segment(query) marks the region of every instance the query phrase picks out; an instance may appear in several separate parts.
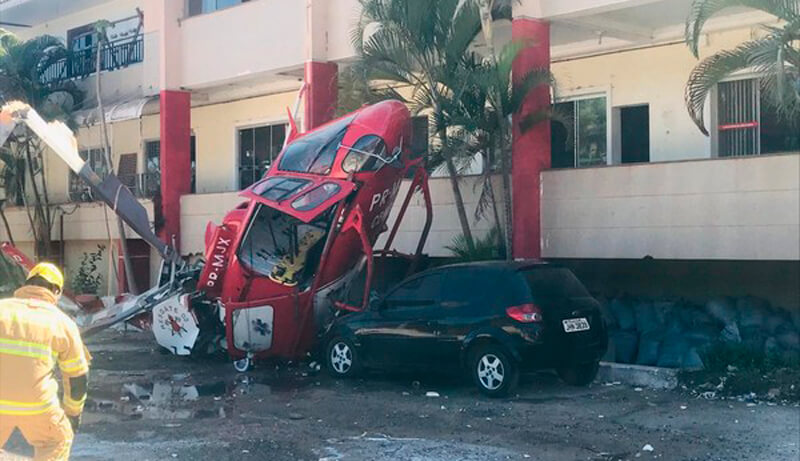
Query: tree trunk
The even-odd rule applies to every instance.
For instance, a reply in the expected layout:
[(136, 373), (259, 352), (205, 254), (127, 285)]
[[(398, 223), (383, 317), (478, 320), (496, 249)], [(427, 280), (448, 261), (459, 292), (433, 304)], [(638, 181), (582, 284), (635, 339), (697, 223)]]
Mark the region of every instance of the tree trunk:
[(474, 251), (474, 242), (469, 223), (463, 200), (458, 182), (458, 174), (452, 159), (448, 157), (446, 161), (446, 164), (456, 207), (462, 231), (470, 251)]
[(38, 237), (36, 240), (36, 255), (38, 259), (48, 259), (50, 251), (50, 231), (47, 225), (47, 215), (50, 211), (43, 209), (45, 205), (37, 184), (35, 172), (33, 166), (33, 158), (31, 152), (31, 141), (30, 132), (26, 127), (25, 148), (26, 161), (33, 191), (34, 197), (34, 219), (36, 228), (38, 231)]
[(506, 260), (513, 260), (513, 255), (512, 249), (513, 243), (513, 214), (511, 184), (510, 178), (509, 163), (511, 163), (507, 157), (507, 154), (503, 153), (501, 156), (501, 168), (503, 187), (503, 199), (505, 226), (505, 232), (504, 232), (506, 247)]
[[(104, 36), (98, 43), (96, 65), (96, 93), (98, 105), (98, 109), (103, 136), (103, 145), (105, 161), (108, 170), (108, 174), (113, 174), (113, 164), (110, 152), (110, 146), (101, 93), (101, 53), (103, 45), (108, 43)], [(138, 293), (132, 266), (127, 246), (127, 239), (123, 221), (118, 215), (117, 217), (117, 223), (119, 238), (119, 243), (120, 251), (123, 261), (128, 290), (134, 294)], [(109, 247), (109, 256), (113, 263), (113, 249)], [(123, 287), (117, 287), (120, 292)]]
[(15, 244), (9, 223), (6, 216), (4, 211), (4, 207), (0, 204), (0, 219), (2, 219), (4, 226), (9, 241), (12, 245), (16, 245)]

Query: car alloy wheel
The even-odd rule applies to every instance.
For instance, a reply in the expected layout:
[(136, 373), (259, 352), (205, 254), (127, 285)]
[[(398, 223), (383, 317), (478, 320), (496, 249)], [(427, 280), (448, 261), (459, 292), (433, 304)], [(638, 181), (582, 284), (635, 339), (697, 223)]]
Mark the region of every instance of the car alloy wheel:
[(338, 341), (330, 349), (330, 356), (329, 358), (331, 366), (336, 373), (344, 375), (348, 373), (351, 369), (353, 364), (353, 352), (348, 344), (342, 341)]
[(477, 373), (479, 381), (484, 388), (490, 391), (495, 391), (502, 386), (506, 375), (502, 361), (496, 355), (489, 353), (482, 355), (477, 364)]

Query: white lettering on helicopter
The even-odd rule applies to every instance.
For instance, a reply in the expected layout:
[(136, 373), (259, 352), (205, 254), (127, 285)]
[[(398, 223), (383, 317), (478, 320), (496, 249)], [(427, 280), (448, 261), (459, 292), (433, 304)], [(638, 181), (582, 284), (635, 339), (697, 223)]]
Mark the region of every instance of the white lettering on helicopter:
[(226, 261), (226, 254), (231, 246), (232, 240), (219, 237), (213, 249), (210, 263), (212, 268), (208, 275), (208, 279), (206, 282), (206, 286), (210, 288), (215, 286), (220, 277), (219, 274), (220, 270), (224, 268)]
[(399, 189), (400, 181), (398, 180), (390, 187), (380, 193), (374, 194), (371, 201), (370, 212), (372, 212), (376, 205), (378, 209), (371, 222), (371, 227), (374, 228), (381, 226), (386, 222), (391, 211), (391, 206), (387, 206), (393, 203)]

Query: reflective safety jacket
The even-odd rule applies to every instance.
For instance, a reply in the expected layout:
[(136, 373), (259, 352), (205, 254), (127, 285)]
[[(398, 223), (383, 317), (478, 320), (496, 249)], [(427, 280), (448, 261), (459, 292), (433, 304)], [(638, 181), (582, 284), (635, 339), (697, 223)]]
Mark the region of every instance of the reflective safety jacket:
[(66, 415), (77, 416), (82, 412), (85, 399), (85, 395), (78, 400), (73, 399), (70, 390), (70, 379), (87, 374), (90, 357), (83, 344), (76, 324), (55, 306), (56, 298), (48, 289), (32, 286), (24, 286), (15, 292), (13, 298), (0, 301), (0, 415), (31, 415), (42, 414), (58, 407), (58, 384), (53, 373), (56, 363), (60, 370), (64, 387), (62, 407)]

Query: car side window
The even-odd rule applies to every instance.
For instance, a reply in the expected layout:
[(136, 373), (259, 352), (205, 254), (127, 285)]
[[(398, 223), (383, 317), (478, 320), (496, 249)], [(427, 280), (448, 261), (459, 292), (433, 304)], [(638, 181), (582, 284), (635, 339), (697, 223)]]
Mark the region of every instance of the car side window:
[(464, 307), (471, 304), (485, 304), (499, 294), (491, 290), (497, 287), (495, 273), (475, 268), (463, 268), (461, 269), (455, 269), (447, 272), (444, 281), (444, 289), (442, 295), (442, 306), (446, 309)]
[(415, 278), (415, 279), (405, 283), (393, 291), (387, 296), (384, 308), (386, 310), (397, 311), (409, 309), (429, 308), (435, 306), (440, 299), (440, 295), (442, 282), (442, 276), (439, 272)]

